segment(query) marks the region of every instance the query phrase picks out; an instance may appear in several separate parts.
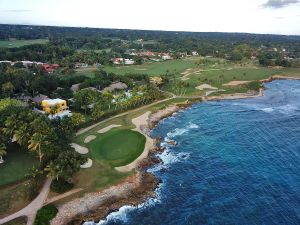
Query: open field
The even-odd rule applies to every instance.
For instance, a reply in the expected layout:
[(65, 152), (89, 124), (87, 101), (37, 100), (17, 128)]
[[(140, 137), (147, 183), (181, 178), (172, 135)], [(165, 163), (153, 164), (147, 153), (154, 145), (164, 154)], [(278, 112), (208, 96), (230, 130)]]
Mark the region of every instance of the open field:
[(19, 180), (23, 179), (33, 166), (38, 164), (38, 162), (28, 151), (18, 148), (20, 147), (14, 146), (10, 146), (8, 150), (9, 154), (7, 154), (7, 157), (4, 157), (5, 162), (2, 164), (0, 164), (0, 186), (15, 182)]
[(49, 41), (46, 39), (35, 39), (31, 40), (6, 40), (8, 41), (4, 40), (0, 40), (0, 48), (16, 48), (28, 45), (37, 44), (45, 44)]
[(90, 143), (89, 148), (94, 159), (107, 161), (109, 164), (115, 167), (127, 165), (133, 161), (143, 152), (146, 139), (143, 135), (135, 131), (129, 130), (118, 130), (110, 131), (101, 135), (96, 139)]
[(141, 65), (119, 66), (104, 66), (106, 67), (102, 68), (108, 72), (116, 73), (114, 74), (124, 75), (128, 73), (139, 74), (146, 74), (152, 76), (157, 76), (161, 75), (166, 74), (166, 72), (178, 74), (182, 73), (184, 71), (189, 68), (195, 68), (197, 65), (194, 63), (199, 59), (201, 58), (198, 57), (192, 57), (190, 58), (174, 60), (170, 60), (162, 62), (148, 62)]

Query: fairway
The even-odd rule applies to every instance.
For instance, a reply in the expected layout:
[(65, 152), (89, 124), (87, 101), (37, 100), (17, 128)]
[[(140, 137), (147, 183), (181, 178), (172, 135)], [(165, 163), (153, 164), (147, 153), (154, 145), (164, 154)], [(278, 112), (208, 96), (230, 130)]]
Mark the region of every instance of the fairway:
[(198, 65), (195, 64), (199, 58), (200, 59), (199, 57), (190, 57), (190, 58), (174, 60), (170, 60), (162, 62), (148, 62), (141, 65), (121, 66), (105, 66), (104, 69), (105, 71), (114, 73), (120, 75), (124, 75), (129, 73), (134, 74), (146, 74), (152, 76), (157, 76), (165, 74), (168, 72), (178, 74), (183, 72), (187, 69), (190, 68), (194, 68)]
[(17, 146), (10, 146), (8, 150), (8, 152), (7, 157), (4, 157), (5, 162), (2, 164), (0, 164), (0, 186), (15, 182), (24, 178), (30, 171), (30, 170), (33, 166), (38, 164), (38, 161), (27, 151), (23, 149), (21, 149)]
[(0, 48), (17, 48), (28, 45), (39, 44), (45, 44), (49, 41), (46, 39), (33, 39), (31, 40), (0, 40)]
[(129, 130), (115, 130), (106, 133), (102, 135), (98, 136), (98, 138), (91, 142), (89, 146), (91, 151), (92, 156), (97, 159), (107, 161), (110, 165), (115, 167), (127, 165), (133, 161), (140, 156), (144, 149), (146, 138), (141, 134), (135, 131)]

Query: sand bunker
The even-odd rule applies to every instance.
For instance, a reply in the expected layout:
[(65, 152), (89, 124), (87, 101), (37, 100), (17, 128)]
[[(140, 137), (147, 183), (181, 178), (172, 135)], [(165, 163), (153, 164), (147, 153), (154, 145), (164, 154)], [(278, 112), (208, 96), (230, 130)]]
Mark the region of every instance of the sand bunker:
[(113, 124), (111, 125), (110, 125), (102, 129), (98, 130), (98, 133), (105, 133), (112, 129), (112, 128), (121, 127), (121, 125), (117, 125)]
[(212, 86), (208, 84), (203, 84), (201, 85), (196, 87), (196, 89), (201, 90), (201, 91), (205, 89), (217, 90), (218, 88)]
[(88, 143), (97, 138), (96, 137), (95, 135), (89, 135), (89, 136), (85, 138), (84, 143)]
[(82, 168), (84, 169), (92, 167), (93, 163), (93, 161), (89, 158), (88, 157), (88, 161), (84, 164), (79, 167)]
[(76, 150), (75, 151), (81, 154), (87, 154), (89, 152), (88, 148), (81, 146), (75, 143), (72, 143), (71, 146), (72, 147)]
[(249, 83), (250, 82), (252, 81), (232, 81), (230, 82), (229, 82), (225, 84), (222, 85), (224, 86), (236, 86)]

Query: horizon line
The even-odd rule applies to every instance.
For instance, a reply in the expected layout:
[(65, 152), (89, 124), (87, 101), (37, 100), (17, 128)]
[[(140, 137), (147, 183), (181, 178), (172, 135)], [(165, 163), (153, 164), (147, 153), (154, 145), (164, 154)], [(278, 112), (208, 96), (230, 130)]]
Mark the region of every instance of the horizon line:
[(17, 23), (1, 23), (0, 21), (0, 25), (6, 25), (25, 26), (34, 26), (49, 27), (68, 28), (95, 29), (99, 29), (118, 30), (139, 31), (151, 31), (168, 32), (172, 32), (177, 33), (175, 32), (186, 33), (214, 33), (233, 34), (242, 34), (261, 35), (265, 35), (284, 36), (300, 36), (300, 34), (286, 34), (266, 33), (256, 33), (244, 32), (226, 31), (194, 31), (174, 30), (164, 30), (156, 29), (158, 30), (152, 29), (130, 28), (111, 28), (99, 27), (85, 26), (81, 26), (61, 25), (47, 25), (43, 24)]

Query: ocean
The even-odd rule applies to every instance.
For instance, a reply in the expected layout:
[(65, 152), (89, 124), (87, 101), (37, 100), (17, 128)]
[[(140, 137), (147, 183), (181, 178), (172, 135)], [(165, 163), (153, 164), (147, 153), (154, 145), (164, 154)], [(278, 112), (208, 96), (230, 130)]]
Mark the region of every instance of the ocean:
[[(157, 197), (149, 200), (137, 207), (127, 206), (122, 207), (118, 212), (113, 212), (104, 220), (96, 224), (117, 225), (178, 225), (225, 224), (259, 225), (268, 224), (300, 224), (300, 81), (280, 80), (265, 84), (266, 89), (263, 97), (250, 99), (213, 101), (196, 104), (189, 108), (178, 112), (174, 115), (161, 121), (151, 134), (154, 137), (161, 136), (163, 141), (161, 145), (167, 150), (159, 156), (164, 163), (150, 168), (149, 171), (155, 174), (162, 182), (156, 190)], [(173, 140), (177, 142), (176, 146), (167, 145), (168, 140)]]

